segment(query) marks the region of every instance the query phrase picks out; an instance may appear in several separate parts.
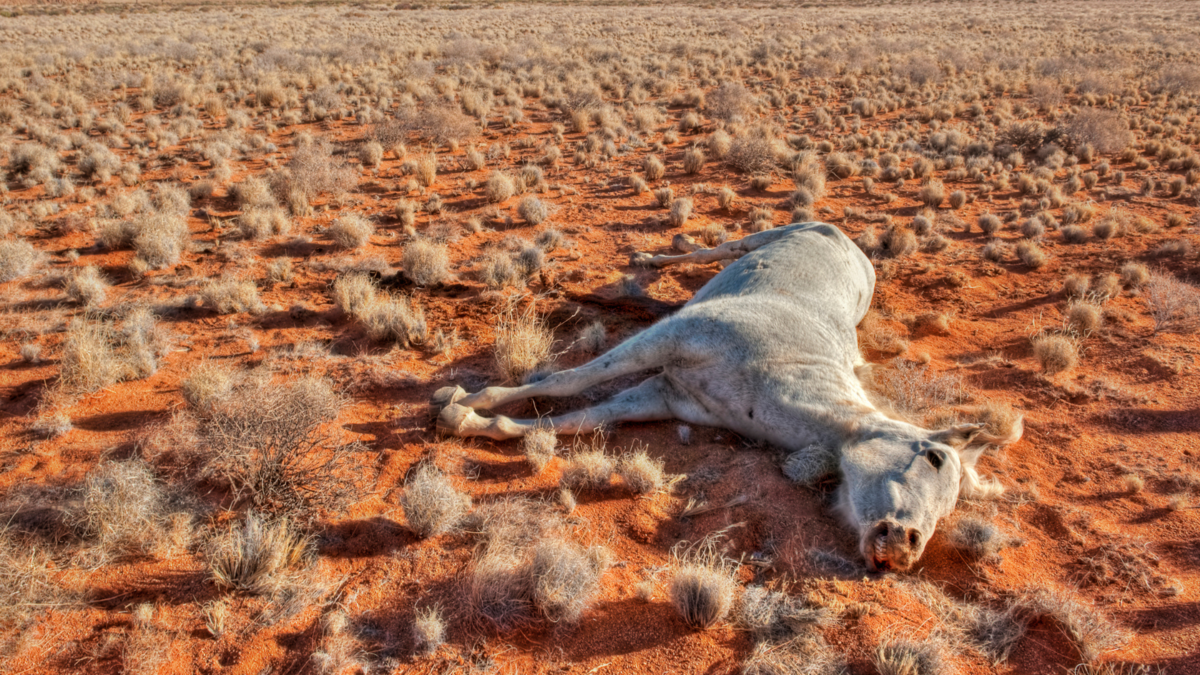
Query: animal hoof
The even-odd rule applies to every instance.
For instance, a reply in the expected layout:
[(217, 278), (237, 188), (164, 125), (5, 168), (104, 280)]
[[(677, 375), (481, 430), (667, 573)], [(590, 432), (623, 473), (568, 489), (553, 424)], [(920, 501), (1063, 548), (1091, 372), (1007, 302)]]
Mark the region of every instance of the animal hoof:
[(686, 234), (681, 233), (674, 236), (672, 243), (672, 247), (676, 250), (682, 253), (691, 253), (699, 250), (705, 247), (696, 242), (694, 238)]
[(473, 410), (467, 407), (454, 403), (450, 403), (438, 413), (437, 424), (437, 429), (442, 432), (454, 435), (461, 435), (464, 430), (468, 425), (470, 418), (475, 414)]
[(430, 403), (431, 412), (433, 416), (437, 416), (446, 408), (467, 395), (467, 393), (461, 386), (449, 386), (438, 389), (431, 398)]
[(632, 253), (630, 261), (632, 265), (647, 267), (651, 266), (651, 261), (653, 257), (651, 254), (644, 252), (637, 252), (633, 254)]

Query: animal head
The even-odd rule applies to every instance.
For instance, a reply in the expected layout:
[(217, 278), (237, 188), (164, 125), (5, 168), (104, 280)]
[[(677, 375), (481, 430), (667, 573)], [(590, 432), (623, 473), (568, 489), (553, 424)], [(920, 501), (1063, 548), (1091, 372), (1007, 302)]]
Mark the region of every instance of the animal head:
[(939, 521), (953, 511), (960, 496), (968, 498), (986, 498), (998, 495), (1003, 489), (996, 481), (981, 479), (974, 466), (988, 446), (1015, 442), (1022, 433), (1020, 419), (1004, 437), (987, 433), (982, 424), (964, 424), (940, 431), (929, 431), (910, 425), (889, 425), (861, 435), (843, 449), (841, 465), (844, 480), (838, 490), (838, 509), (858, 533), (860, 552), (871, 571), (907, 571), (919, 560)]

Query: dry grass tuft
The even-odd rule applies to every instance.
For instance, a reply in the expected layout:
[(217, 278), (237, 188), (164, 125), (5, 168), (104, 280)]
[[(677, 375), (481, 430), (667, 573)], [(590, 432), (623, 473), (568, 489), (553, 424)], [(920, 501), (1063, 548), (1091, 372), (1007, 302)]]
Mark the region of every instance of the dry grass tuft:
[(149, 466), (139, 459), (101, 463), (88, 474), (80, 491), (78, 507), (72, 518), (81, 534), (96, 545), (94, 554), (102, 561), (134, 555), (143, 555), (152, 552), (164, 535), (165, 497)]
[(405, 248), (402, 260), (402, 264), (406, 275), (414, 282), (422, 286), (434, 285), (440, 283), (450, 276), (447, 246), (422, 237), (414, 239)]
[(631, 452), (623, 454), (617, 462), (616, 471), (626, 486), (638, 494), (650, 494), (662, 488), (664, 482), (663, 461), (651, 458), (644, 449), (638, 449)]
[(539, 426), (526, 433), (522, 440), (523, 454), (535, 473), (540, 473), (556, 454), (557, 435), (553, 428), (546, 426)]
[(357, 249), (366, 244), (374, 233), (375, 229), (370, 220), (358, 214), (349, 214), (337, 219), (326, 231), (337, 246), (348, 249)]
[(600, 547), (585, 549), (577, 544), (554, 538), (541, 540), (534, 548), (530, 568), (533, 601), (549, 621), (556, 622), (576, 623), (582, 615), (599, 589), (599, 581), (608, 564), (608, 553)]
[(11, 281), (29, 275), (46, 259), (46, 255), (24, 239), (17, 239), (13, 240), (0, 240), (0, 283)]
[(599, 490), (608, 488), (611, 484), (615, 464), (612, 458), (606, 454), (603, 447), (592, 447), (581, 450), (577, 448), (562, 470), (561, 487), (574, 490), (587, 489)]
[(416, 611), (413, 623), (413, 639), (418, 653), (428, 655), (436, 651), (445, 642), (446, 627), (439, 608), (435, 606), (429, 606)]
[(918, 642), (907, 640), (896, 640), (879, 644), (873, 656), (874, 664), (879, 675), (944, 675), (951, 672), (938, 644), (932, 641)]
[(967, 553), (977, 560), (985, 560), (995, 558), (1001, 550), (1014, 544), (1014, 540), (989, 521), (981, 517), (973, 515), (969, 515), (961, 518), (950, 531), (949, 538), (951, 545), (958, 549)]
[(458, 492), (448, 478), (444, 475), (432, 463), (424, 463), (407, 480), (401, 502), (410, 529), (422, 537), (430, 537), (448, 532), (457, 525), (470, 509), (471, 501), (469, 497)]
[(507, 382), (520, 382), (546, 365), (552, 357), (551, 349), (554, 343), (554, 336), (544, 319), (538, 316), (532, 303), (520, 310), (515, 303), (510, 303), (501, 312), (497, 323), (493, 359), (500, 374)]
[(1046, 374), (1053, 375), (1073, 369), (1077, 366), (1079, 358), (1079, 347), (1076, 341), (1065, 335), (1044, 333), (1037, 336), (1032, 339), (1033, 354), (1035, 359)]
[(210, 281), (200, 290), (200, 296), (204, 304), (220, 314), (225, 314), (247, 312), (259, 314), (265, 311), (266, 307), (260, 298), (257, 286), (253, 279), (224, 276), (219, 279)]
[(725, 532), (721, 531), (691, 545), (682, 542), (673, 553), (675, 570), (669, 586), (668, 593), (672, 603), (688, 626), (699, 629), (708, 629), (726, 618), (732, 608), (738, 585), (734, 575), (738, 565), (718, 550), (718, 544)]
[(241, 524), (232, 526), (210, 542), (205, 553), (210, 576), (217, 586), (255, 595), (274, 595), (287, 585), (296, 571), (308, 566), (312, 558), (313, 542), (311, 538), (301, 533), (286, 518), (271, 522), (262, 520), (257, 514), (249, 513)]

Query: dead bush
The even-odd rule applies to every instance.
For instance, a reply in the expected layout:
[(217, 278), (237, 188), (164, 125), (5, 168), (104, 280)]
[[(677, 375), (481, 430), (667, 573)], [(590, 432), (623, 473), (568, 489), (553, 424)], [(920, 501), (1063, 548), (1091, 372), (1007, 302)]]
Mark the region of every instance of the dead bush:
[(754, 128), (737, 136), (731, 143), (728, 151), (725, 155), (725, 161), (742, 173), (753, 175), (759, 175), (768, 174), (776, 168), (777, 139), (766, 128)]
[(307, 376), (277, 385), (263, 376), (239, 378), (224, 396), (207, 409), (197, 411), (201, 443), (209, 450), (209, 458), (201, 474), (229, 487), (237, 502), (247, 502), (260, 512), (310, 517), (321, 511), (339, 512), (352, 498), (362, 469), (355, 469), (353, 458), (360, 449), (356, 444), (343, 442), (322, 427), (336, 418), (345, 401), (323, 378)]
[(1143, 289), (1143, 296), (1147, 305), (1156, 332), (1169, 330), (1183, 332), (1192, 332), (1200, 321), (1200, 292), (1194, 287), (1165, 272), (1149, 272), (1149, 279)]
[(688, 197), (681, 197), (672, 201), (668, 218), (672, 226), (677, 227), (682, 227), (691, 216), (693, 205), (692, 199)]
[(91, 307), (102, 303), (107, 295), (107, 291), (111, 286), (95, 266), (88, 265), (80, 269), (67, 280), (64, 290), (68, 298), (87, 307)]
[(445, 533), (455, 527), (470, 509), (471, 499), (456, 490), (450, 480), (431, 463), (424, 463), (413, 472), (406, 482), (401, 502), (409, 528), (422, 537), (430, 537)]
[(741, 83), (729, 81), (724, 83), (705, 97), (707, 114), (714, 119), (731, 122), (745, 119), (750, 113), (754, 104), (753, 95)]
[(69, 517), (84, 538), (94, 543), (96, 548), (92, 552), (101, 562), (132, 555), (144, 555), (153, 552), (163, 538), (166, 513), (164, 493), (148, 465), (140, 459), (103, 462), (88, 473), (80, 490), (76, 507), (69, 510)]
[(708, 629), (724, 619), (730, 613), (738, 586), (734, 576), (737, 565), (718, 551), (716, 546), (720, 538), (718, 534), (677, 551), (672, 555), (675, 568), (668, 590), (670, 600), (688, 626), (699, 629)]
[(871, 381), (872, 389), (886, 401), (896, 412), (919, 421), (948, 407), (966, 401), (967, 393), (961, 377), (950, 373), (932, 373), (927, 365), (897, 360), (891, 368), (875, 370)]
[(212, 309), (220, 314), (247, 312), (258, 314), (263, 312), (266, 308), (260, 297), (256, 283), (251, 279), (224, 276), (219, 279), (208, 281), (202, 288), (199, 295), (205, 306)]
[(413, 639), (418, 653), (429, 655), (436, 651), (445, 641), (446, 627), (439, 608), (435, 606), (429, 606), (416, 611), (413, 623)]
[(501, 171), (493, 171), (489, 176), (485, 188), (485, 192), (489, 202), (497, 203), (505, 201), (516, 194), (516, 185), (512, 176), (505, 172)]
[(1014, 543), (1013, 539), (1007, 535), (991, 522), (977, 515), (969, 515), (961, 517), (949, 533), (949, 540), (952, 546), (966, 553), (976, 560), (985, 560), (995, 558), (1001, 550), (1010, 546)]
[(563, 488), (574, 490), (588, 489), (599, 490), (608, 488), (611, 484), (615, 463), (611, 457), (607, 455), (603, 447), (592, 446), (592, 447), (577, 448), (563, 468), (560, 484)]
[(359, 172), (346, 161), (344, 157), (334, 154), (332, 145), (324, 140), (314, 141), (298, 142), (297, 147), (286, 165), (286, 170), (273, 177), (272, 184), (273, 192), (281, 202), (292, 204), (297, 197), (305, 204), (326, 193), (338, 198), (356, 186)]
[(1076, 146), (1090, 145), (1098, 152), (1104, 154), (1112, 154), (1121, 152), (1132, 143), (1133, 138), (1126, 122), (1115, 111), (1084, 107), (1066, 125), (1065, 132), (1068, 139)]

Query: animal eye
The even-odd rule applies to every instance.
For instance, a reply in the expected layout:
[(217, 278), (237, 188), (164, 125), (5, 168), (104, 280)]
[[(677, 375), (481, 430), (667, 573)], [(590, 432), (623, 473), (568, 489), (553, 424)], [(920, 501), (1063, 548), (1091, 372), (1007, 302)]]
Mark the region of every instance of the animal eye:
[(934, 450), (928, 450), (926, 454), (927, 459), (936, 470), (940, 470), (944, 462), (941, 452)]

